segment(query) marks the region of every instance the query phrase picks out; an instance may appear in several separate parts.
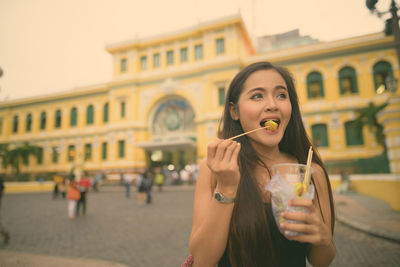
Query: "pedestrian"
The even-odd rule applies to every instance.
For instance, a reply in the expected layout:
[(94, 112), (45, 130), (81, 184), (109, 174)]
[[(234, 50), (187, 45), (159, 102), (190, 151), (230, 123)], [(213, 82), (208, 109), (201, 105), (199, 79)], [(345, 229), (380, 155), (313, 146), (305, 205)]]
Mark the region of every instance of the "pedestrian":
[(8, 231), (4, 226), (2, 222), (2, 214), (1, 210), (2, 200), (4, 193), (4, 189), (5, 189), (3, 177), (4, 176), (0, 175), (0, 232), (3, 238), (3, 242), (4, 244), (8, 244), (9, 243), (10, 235)]
[[(299, 107), (298, 99), (291, 74), (285, 69), (266, 62), (259, 62), (247, 66), (236, 75), (229, 86), (219, 132), (219, 138), (208, 145), (207, 156), (200, 166), (195, 192), (193, 222), (189, 245), (195, 266), (306, 266), (306, 257), (313, 266), (329, 266), (337, 252), (333, 241), (334, 219), (334, 210), (332, 192), (326, 171), (318, 153), (314, 153), (312, 167), (314, 171), (311, 178), (315, 188), (315, 201), (300, 198), (291, 200), (290, 205), (303, 207), (309, 212), (285, 212), (281, 214), (285, 220), (297, 220), (299, 224), (285, 223), (279, 224), (282, 230), (302, 233), (295, 236), (281, 234), (272, 214), (271, 196), (264, 188), (271, 178), (271, 166), (280, 163), (306, 163), (310, 142), (304, 127)], [(260, 130), (233, 140), (228, 138), (259, 128), (268, 120), (274, 120), (278, 128)]]
[(66, 197), (67, 188), (68, 180), (65, 176), (64, 178), (63, 176), (62, 181), (59, 185), (59, 190), (63, 199), (67, 198)]
[(152, 201), (151, 191), (152, 183), (152, 174), (150, 170), (151, 169), (146, 169), (143, 174), (140, 175), (138, 181), (137, 185), (138, 189), (138, 203), (141, 204), (146, 204), (144, 203), (150, 204)]
[(160, 192), (164, 191), (161, 189), (163, 189), (164, 181), (165, 180), (164, 175), (162, 172), (161, 168), (159, 167), (158, 166), (155, 170), (155, 175), (154, 180), (156, 181), (154, 181), (158, 188), (158, 191)]
[(77, 203), (80, 198), (80, 191), (77, 184), (75, 180), (75, 175), (73, 174), (69, 176), (70, 182), (70, 184), (67, 196), (68, 202), (68, 215), (71, 220), (75, 219), (76, 217), (76, 211)]
[(128, 199), (130, 196), (130, 192), (131, 184), (133, 179), (132, 175), (127, 175), (124, 177), (124, 181), (126, 189), (126, 194), (125, 194)]
[(78, 187), (80, 191), (80, 198), (77, 204), (76, 211), (76, 215), (79, 216), (80, 214), (80, 208), (82, 205), (82, 215), (85, 215), (87, 210), (87, 198), (89, 190), (91, 186), (91, 182), (88, 176), (88, 172), (84, 171), (82, 179), (78, 182)]

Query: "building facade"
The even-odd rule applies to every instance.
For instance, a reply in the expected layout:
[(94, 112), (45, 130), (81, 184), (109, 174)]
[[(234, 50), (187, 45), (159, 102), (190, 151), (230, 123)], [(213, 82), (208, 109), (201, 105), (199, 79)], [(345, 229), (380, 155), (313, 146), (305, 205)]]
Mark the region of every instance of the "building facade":
[[(41, 147), (39, 159), (31, 157), (23, 160), (20, 172), (33, 174), (50, 173), (67, 173), (73, 168), (83, 169), (92, 173), (105, 172), (111, 177), (121, 172), (136, 173), (149, 166), (171, 164), (179, 169), (190, 163), (195, 163), (206, 157), (207, 144), (215, 138), (223, 109), (225, 93), (233, 76), (246, 65), (258, 61), (268, 61), (285, 66), (291, 71), (295, 79), (304, 121), (311, 138), (332, 173), (338, 173), (344, 169), (355, 172), (385, 172), (381, 162), (385, 162), (383, 146), (378, 143), (368, 127), (357, 128), (353, 127), (359, 109), (391, 102), (380, 115), (380, 121), (385, 126), (386, 142), (390, 164), (386, 171), (400, 174), (399, 91), (389, 93), (390, 77), (399, 78), (399, 68), (393, 44), (393, 37), (378, 33), (330, 42), (318, 42), (290, 48), (257, 52), (240, 16), (234, 16), (199, 24), (190, 28), (149, 38), (133, 40), (110, 45), (105, 48), (113, 57), (113, 80), (107, 83), (61, 93), (8, 101), (0, 104), (0, 144), (8, 144), (12, 147), (28, 142)], [(0, 170), (11, 173), (11, 168)]]

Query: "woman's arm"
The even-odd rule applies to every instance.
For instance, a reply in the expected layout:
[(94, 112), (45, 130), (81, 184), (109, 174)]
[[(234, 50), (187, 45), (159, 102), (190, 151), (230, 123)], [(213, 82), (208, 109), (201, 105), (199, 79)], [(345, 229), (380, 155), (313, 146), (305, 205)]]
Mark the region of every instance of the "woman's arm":
[(291, 201), (291, 205), (296, 206), (302, 206), (307, 208), (309, 212), (307, 213), (293, 212), (285, 212), (283, 216), (287, 219), (305, 222), (302, 224), (283, 224), (284, 229), (303, 233), (303, 235), (286, 238), (302, 242), (306, 242), (311, 244), (311, 248), (307, 256), (309, 262), (314, 266), (328, 266), (333, 260), (336, 253), (336, 249), (333, 241), (332, 224), (331, 210), (328, 185), (323, 169), (317, 164), (312, 165), (315, 171), (314, 176), (314, 185), (319, 196), (315, 195), (314, 201), (303, 199), (295, 199)]
[(237, 157), (240, 149), (240, 145), (233, 141), (228, 141), (218, 140), (209, 145), (208, 150), (207, 160), (201, 163), (195, 192), (194, 203), (193, 225), (189, 243), (190, 251), (194, 259), (194, 266), (215, 266), (223, 254), (227, 244), (229, 229), (234, 203), (219, 203), (213, 197), (214, 188), (225, 196), (231, 198), (235, 197), (240, 175), (237, 164)]

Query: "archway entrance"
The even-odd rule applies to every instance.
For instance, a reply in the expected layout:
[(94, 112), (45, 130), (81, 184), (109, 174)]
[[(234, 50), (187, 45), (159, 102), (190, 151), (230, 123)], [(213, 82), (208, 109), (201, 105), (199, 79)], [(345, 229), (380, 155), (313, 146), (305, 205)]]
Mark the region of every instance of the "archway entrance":
[(192, 107), (186, 100), (177, 96), (171, 96), (160, 101), (152, 110), (149, 122), (150, 136), (150, 141), (143, 143), (137, 145), (146, 150), (147, 160), (148, 167), (173, 165), (175, 169), (179, 170), (183, 168), (188, 164), (194, 163), (197, 161), (196, 138), (196, 125), (194, 121), (195, 115)]

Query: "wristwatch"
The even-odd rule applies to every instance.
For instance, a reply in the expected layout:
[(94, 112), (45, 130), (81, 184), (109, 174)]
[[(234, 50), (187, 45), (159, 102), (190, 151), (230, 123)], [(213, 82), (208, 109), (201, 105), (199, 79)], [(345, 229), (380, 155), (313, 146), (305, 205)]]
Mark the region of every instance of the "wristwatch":
[(214, 192), (214, 198), (217, 202), (222, 203), (234, 203), (235, 199), (237, 198), (233, 197), (235, 198), (229, 198), (225, 197), (222, 193), (215, 191)]

